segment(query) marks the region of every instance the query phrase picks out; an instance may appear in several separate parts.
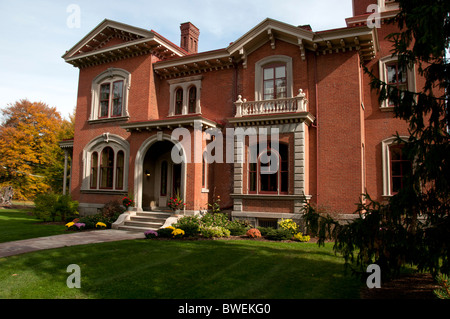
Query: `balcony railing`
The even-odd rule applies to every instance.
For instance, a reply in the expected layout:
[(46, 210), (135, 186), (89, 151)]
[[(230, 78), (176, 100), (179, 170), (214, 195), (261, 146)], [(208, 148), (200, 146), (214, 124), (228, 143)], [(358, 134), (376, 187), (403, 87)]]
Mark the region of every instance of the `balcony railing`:
[(234, 103), (236, 106), (236, 113), (235, 117), (249, 116), (254, 115), (258, 115), (275, 114), (293, 112), (307, 112), (307, 107), (308, 101), (303, 92), (300, 88), (298, 95), (292, 98), (285, 98), (269, 100), (255, 101), (247, 101), (246, 99), (242, 99), (241, 95), (238, 96), (238, 100)]

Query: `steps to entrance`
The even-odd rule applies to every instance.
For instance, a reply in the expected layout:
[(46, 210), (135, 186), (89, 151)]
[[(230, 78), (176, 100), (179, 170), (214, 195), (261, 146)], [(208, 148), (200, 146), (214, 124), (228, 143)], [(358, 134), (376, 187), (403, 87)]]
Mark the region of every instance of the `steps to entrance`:
[(130, 217), (130, 219), (125, 221), (122, 225), (117, 228), (121, 230), (140, 231), (144, 232), (148, 230), (157, 230), (162, 227), (167, 219), (173, 215), (166, 212), (159, 212), (153, 211), (151, 212), (145, 211), (143, 212), (137, 212), (136, 215)]

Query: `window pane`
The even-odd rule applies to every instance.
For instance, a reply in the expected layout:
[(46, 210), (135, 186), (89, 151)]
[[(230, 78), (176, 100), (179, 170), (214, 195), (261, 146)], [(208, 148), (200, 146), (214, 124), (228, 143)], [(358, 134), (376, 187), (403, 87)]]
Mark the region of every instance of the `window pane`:
[(123, 189), (124, 169), (124, 153), (123, 151), (119, 151), (117, 155), (116, 183), (116, 189)]
[(182, 89), (178, 89), (176, 92), (175, 112), (175, 114), (182, 114), (183, 95), (183, 91)]
[(167, 194), (167, 189), (168, 163), (167, 161), (163, 161), (161, 164), (161, 172), (160, 191), (160, 195), (162, 196), (166, 196)]
[(108, 83), (104, 84), (102, 84), (100, 90), (100, 112), (99, 116), (102, 117), (107, 117), (109, 113), (109, 106), (110, 88), (110, 84)]
[(286, 96), (286, 83), (285, 79), (278, 79), (280, 80), (276, 80), (276, 84), (277, 90), (276, 98), (285, 98)]
[(390, 83), (397, 83), (397, 66), (394, 64), (390, 65), (388, 65), (386, 66), (387, 72), (387, 82)]
[(188, 112), (191, 113), (195, 113), (196, 105), (196, 91), (197, 91), (196, 87), (191, 87), (189, 91), (189, 105)]
[(118, 116), (122, 115), (122, 107), (123, 87), (123, 81), (118, 81), (113, 84), (113, 116)]
[(100, 178), (101, 188), (113, 188), (114, 160), (114, 152), (111, 148), (107, 147), (103, 150), (102, 155), (100, 170), (100, 174), (101, 174)]
[(288, 172), (282, 172), (281, 175), (281, 187), (280, 191), (283, 192), (288, 192)]
[(285, 78), (286, 76), (286, 67), (284, 66), (279, 66), (281, 67), (276, 67), (275, 72), (276, 78)]
[(274, 72), (273, 68), (268, 68), (264, 69), (264, 80), (266, 80), (273, 79), (274, 77)]
[(97, 188), (98, 170), (98, 154), (99, 153), (95, 152), (92, 154), (91, 161), (91, 169), (90, 184), (90, 188)]

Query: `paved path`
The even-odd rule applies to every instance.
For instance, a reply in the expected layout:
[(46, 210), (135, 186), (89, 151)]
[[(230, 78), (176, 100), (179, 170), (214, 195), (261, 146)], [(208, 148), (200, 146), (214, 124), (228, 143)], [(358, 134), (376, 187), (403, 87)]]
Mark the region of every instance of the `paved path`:
[(144, 232), (137, 232), (121, 230), (107, 229), (109, 230), (102, 230), (79, 232), (75, 233), (36, 238), (10, 242), (0, 243), (0, 258), (15, 255), (41, 250), (70, 246), (104, 242), (137, 239), (144, 239), (145, 237)]

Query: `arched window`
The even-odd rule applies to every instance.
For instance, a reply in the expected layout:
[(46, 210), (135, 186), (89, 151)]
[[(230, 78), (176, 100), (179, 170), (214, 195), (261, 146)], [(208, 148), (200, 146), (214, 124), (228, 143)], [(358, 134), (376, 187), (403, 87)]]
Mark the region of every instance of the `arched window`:
[(124, 153), (123, 151), (119, 151), (117, 154), (116, 174), (116, 189), (120, 190), (123, 189), (124, 177), (124, 161), (125, 163)]
[(266, 149), (259, 150), (257, 161), (251, 159), (248, 166), (248, 185), (249, 193), (272, 194), (288, 194), (289, 182), (288, 165), (289, 161), (288, 152), (288, 145), (279, 143), (277, 150), (271, 148), (270, 142), (269, 141)]
[(175, 114), (177, 115), (182, 114), (183, 104), (183, 90), (180, 88), (176, 90), (175, 107)]
[(98, 177), (98, 154), (97, 152), (93, 152), (91, 158), (91, 168), (90, 183), (90, 187), (91, 189), (95, 189), (99, 186), (97, 185)]
[(404, 184), (404, 178), (411, 170), (411, 162), (407, 159), (403, 153), (403, 145), (399, 144), (389, 146), (390, 160), (391, 186), (391, 194), (395, 194), (399, 192), (403, 188)]
[(111, 189), (113, 188), (113, 184), (114, 178), (113, 180), (114, 172), (114, 152), (112, 148), (108, 147), (105, 147), (107, 148), (104, 148), (101, 154), (100, 171), (100, 188), (105, 189)]
[(116, 68), (109, 68), (94, 78), (92, 85), (92, 96), (90, 121), (94, 121), (98, 120), (103, 121), (111, 119), (112, 120), (119, 118), (128, 117), (128, 88), (130, 87), (131, 75), (128, 71)]
[(197, 88), (194, 86), (192, 86), (189, 90), (188, 110), (188, 113), (194, 113), (196, 112), (196, 108), (197, 96), (196, 98), (197, 92)]

